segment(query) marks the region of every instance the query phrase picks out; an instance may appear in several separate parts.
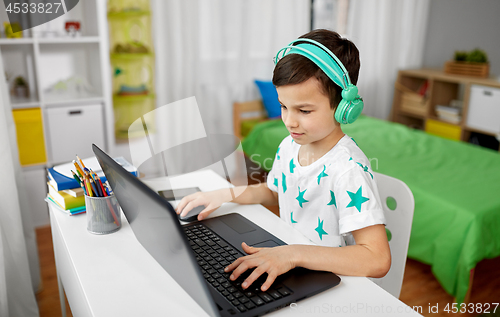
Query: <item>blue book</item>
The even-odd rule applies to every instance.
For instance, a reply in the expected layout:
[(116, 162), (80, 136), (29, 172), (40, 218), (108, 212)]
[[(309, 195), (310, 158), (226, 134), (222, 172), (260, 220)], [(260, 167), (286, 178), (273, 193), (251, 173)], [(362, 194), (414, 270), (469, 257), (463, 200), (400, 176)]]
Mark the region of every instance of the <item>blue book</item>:
[[(58, 191), (80, 187), (79, 183), (73, 178), (70, 171), (75, 169), (73, 163), (68, 163), (56, 166), (47, 169), (49, 181), (52, 186)], [(106, 178), (100, 167), (100, 166), (95, 157), (90, 157), (92, 158), (84, 159), (83, 161), (86, 167), (90, 168), (98, 175), (104, 185)], [(139, 175), (138, 174), (137, 168), (136, 168), (128, 162), (122, 157), (114, 158), (115, 162), (116, 161), (123, 167), (128, 171), (135, 176)]]
[[(48, 171), (49, 181), (52, 186), (58, 191), (80, 187), (80, 185), (74, 178), (70, 178), (55, 171), (54, 168), (48, 168), (47, 171)], [(106, 182), (106, 176), (100, 177), (102, 183)]]

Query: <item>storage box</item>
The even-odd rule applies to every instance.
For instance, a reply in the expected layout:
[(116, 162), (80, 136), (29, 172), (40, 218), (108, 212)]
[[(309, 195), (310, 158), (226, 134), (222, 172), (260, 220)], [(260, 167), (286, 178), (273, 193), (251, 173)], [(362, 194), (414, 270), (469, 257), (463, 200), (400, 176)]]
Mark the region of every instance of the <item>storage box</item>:
[(471, 128), (478, 129), (478, 130), (494, 134), (500, 134), (500, 89), (484, 86), (476, 85), (472, 85), (470, 89), (470, 95), (466, 125)]
[(93, 156), (92, 142), (101, 147), (105, 147), (104, 140), (105, 140), (102, 108), (102, 104), (91, 104), (93, 105), (69, 106), (49, 108), (46, 110), (47, 118), (47, 130), (50, 158), (53, 163), (58, 163), (67, 162), (75, 159), (75, 154), (82, 158)]
[(42, 116), (40, 108), (31, 108), (29, 109), (19, 109), (13, 110), (13, 117), (16, 127), (17, 140), (19, 152), (19, 157), (21, 165), (40, 164), (46, 162), (46, 154), (43, 129)]
[(461, 130), (460, 126), (455, 125), (434, 120), (428, 118), (425, 125), (425, 130), (427, 133), (443, 137), (444, 138), (455, 140), (461, 140)]
[(485, 63), (458, 62), (454, 61), (449, 61), (445, 63), (444, 72), (450, 74), (454, 74), (474, 77), (487, 78), (489, 75), (489, 64)]

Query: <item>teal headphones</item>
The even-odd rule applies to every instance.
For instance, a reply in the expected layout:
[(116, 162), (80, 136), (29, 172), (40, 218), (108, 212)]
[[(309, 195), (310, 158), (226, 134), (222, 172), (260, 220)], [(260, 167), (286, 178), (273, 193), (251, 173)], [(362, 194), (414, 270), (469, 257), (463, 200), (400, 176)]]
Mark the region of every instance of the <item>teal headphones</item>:
[[(288, 46), (279, 50), (274, 60), (275, 64), (283, 57), (290, 54), (298, 54), (307, 58), (313, 62), (336, 84), (342, 88), (342, 98), (335, 112), (335, 118), (339, 123), (346, 124), (352, 123), (358, 118), (362, 111), (364, 106), (362, 98), (359, 96), (357, 87), (351, 83), (347, 70), (339, 59), (327, 48), (319, 42), (305, 38), (301, 38), (291, 42)], [(301, 43), (293, 45), (298, 42)], [(282, 53), (280, 58), (280, 53)]]

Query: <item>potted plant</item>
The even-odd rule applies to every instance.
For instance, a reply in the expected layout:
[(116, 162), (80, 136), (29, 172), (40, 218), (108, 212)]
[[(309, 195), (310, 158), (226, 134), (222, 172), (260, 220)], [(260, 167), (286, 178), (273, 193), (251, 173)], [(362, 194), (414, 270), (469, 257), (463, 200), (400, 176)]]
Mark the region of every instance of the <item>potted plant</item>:
[(14, 83), (13, 92), (15, 96), (20, 97), (25, 97), (25, 98), (29, 97), (29, 92), (28, 85), (26, 81), (22, 76), (19, 76), (14, 79)]
[(477, 77), (481, 77), (485, 78), (489, 76), (489, 66), (487, 54), (482, 50), (477, 48), (469, 52), (463, 51), (456, 51), (454, 55), (454, 60), (445, 63), (445, 73), (454, 74)]

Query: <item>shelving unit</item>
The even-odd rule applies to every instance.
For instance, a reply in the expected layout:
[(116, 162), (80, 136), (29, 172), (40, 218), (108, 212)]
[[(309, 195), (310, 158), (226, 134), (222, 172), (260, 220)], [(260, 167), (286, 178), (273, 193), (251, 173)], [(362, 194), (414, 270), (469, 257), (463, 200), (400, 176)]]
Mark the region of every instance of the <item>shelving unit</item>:
[[(12, 80), (19, 75), (25, 78), (29, 88), (29, 97), (17, 97), (11, 94), (11, 102), (13, 111), (32, 109), (40, 111), (43, 128), (43, 138), (46, 158), (22, 167), (26, 178), (30, 178), (31, 188), (47, 188), (45, 168), (74, 159), (74, 155), (78, 154), (81, 158), (93, 155), (89, 138), (96, 141), (99, 146), (108, 152), (113, 153), (115, 144), (112, 99), (110, 78), (109, 45), (106, 17), (107, 11), (107, 0), (85, 0), (78, 3), (74, 8), (58, 18), (23, 32), (23, 38), (7, 39), (4, 33), (0, 39), (0, 51), (6, 73), (10, 74), (9, 91), (13, 85)], [(47, 210), (46, 204), (43, 200), (43, 195), (38, 192), (33, 194), (32, 209), (38, 213), (34, 217), (36, 225), (48, 224), (48, 216), (40, 214), (41, 210)], [(53, 127), (60, 127), (65, 120), (56, 118), (53, 114), (61, 112), (72, 117), (73, 126), (67, 126), (65, 139), (51, 131), (57, 131)], [(64, 25), (66, 21), (79, 21), (81, 25), (79, 36), (71, 37), (65, 34)], [(69, 78), (80, 78), (81, 82), (73, 87), (87, 86), (87, 89), (72, 89), (70, 84), (65, 91), (64, 82)], [(78, 147), (78, 153), (65, 153), (64, 149), (75, 145), (82, 144)], [(0, 23), (9, 22), (5, 11), (0, 11)], [(59, 82), (60, 89), (48, 90)], [(87, 117), (87, 113), (96, 114), (97, 119)]]
[(112, 69), (112, 88), (115, 123), (115, 138), (123, 141), (143, 135), (144, 130), (134, 131), (130, 129), (133, 122), (142, 117), (146, 122), (149, 133), (153, 132), (154, 126), (153, 116), (143, 116), (147, 113), (155, 109), (154, 60), (154, 52), (151, 31), (151, 17), (149, 0), (128, 1), (124, 0), (109, 0), (108, 5), (108, 21), (110, 33), (110, 58)]
[[(440, 70), (430, 69), (419, 69), (415, 70), (400, 70), (396, 81), (391, 116), (391, 120), (440, 136), (451, 139), (469, 142), (472, 133), (479, 133), (487, 137), (500, 137), (500, 115), (496, 116), (494, 123), (490, 124), (490, 128), (479, 129), (471, 126), (469, 117), (473, 118), (481, 124), (481, 120), (491, 122), (490, 116), (495, 115), (491, 113), (480, 113), (477, 107), (471, 107), (471, 87), (479, 86), (483, 90), (485, 95), (493, 95), (491, 91), (495, 91), (500, 88), (500, 82), (495, 80), (464, 76), (446, 74)], [(463, 104), (460, 110), (461, 116), (455, 123), (451, 120), (446, 120), (438, 114), (438, 106), (449, 106), (453, 100), (459, 100)], [(500, 113), (500, 99), (490, 99), (487, 102)]]

